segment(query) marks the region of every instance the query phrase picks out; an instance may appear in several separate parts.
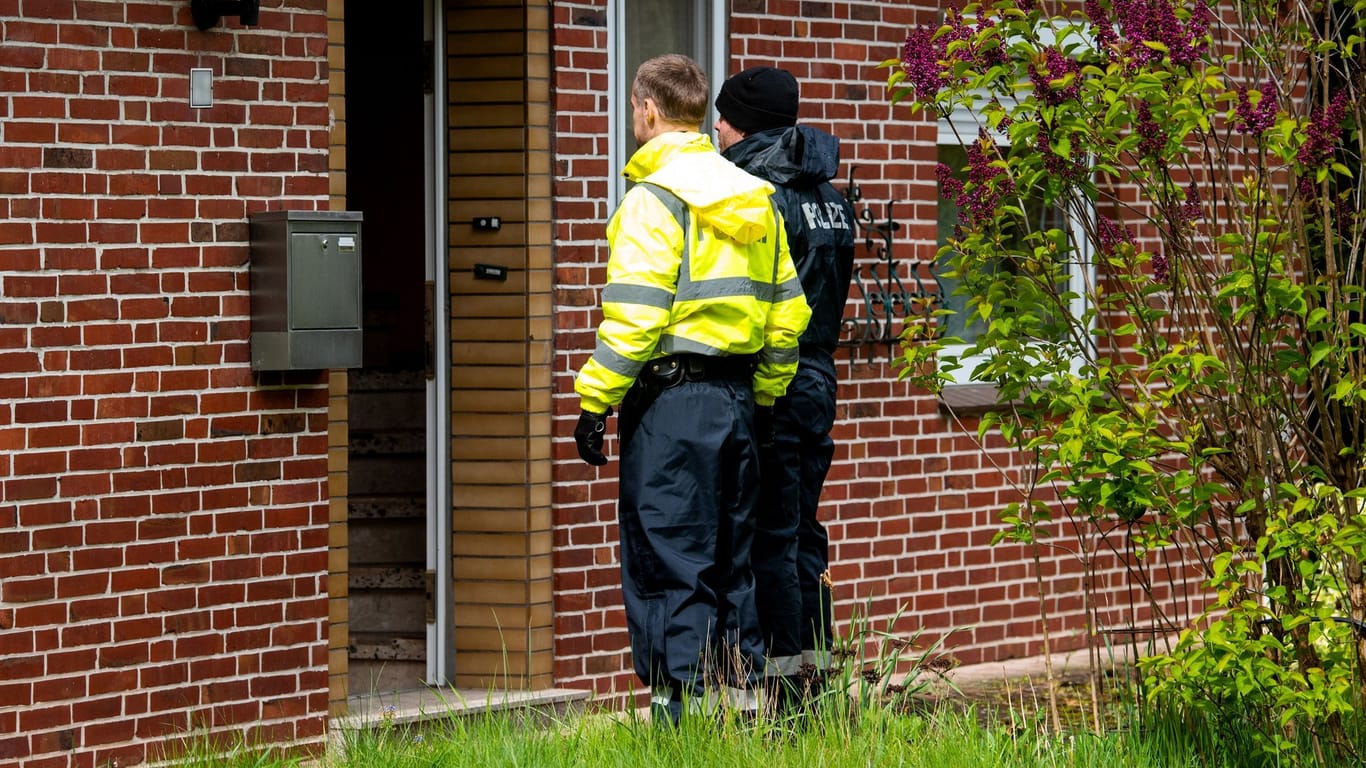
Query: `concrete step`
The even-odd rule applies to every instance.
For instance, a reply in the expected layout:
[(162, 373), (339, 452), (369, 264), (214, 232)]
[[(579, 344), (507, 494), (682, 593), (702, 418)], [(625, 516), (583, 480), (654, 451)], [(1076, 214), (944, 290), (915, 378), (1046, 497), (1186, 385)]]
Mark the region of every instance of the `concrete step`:
[(370, 589), (405, 590), (425, 591), (425, 569), (422, 564), (408, 564), (374, 564), (359, 566), (352, 566), (348, 574), (348, 587), (351, 592)]
[(346, 733), (367, 729), (394, 727), (408, 727), (418, 731), (424, 725), (454, 717), (478, 716), (498, 712), (517, 712), (545, 718), (558, 717), (580, 710), (591, 697), (590, 691), (568, 689), (520, 690), (492, 690), (427, 687), (421, 689), (382, 694), (357, 695), (347, 699), (347, 715), (332, 718), (329, 722), (329, 730), (334, 745), (344, 747)]
[(358, 636), (364, 633), (407, 636), (425, 633), (426, 597), (423, 591), (367, 591), (352, 592), (349, 599), (350, 626), (352, 634)]
[(411, 690), (421, 687), (426, 677), (426, 659), (416, 660), (348, 658), (348, 689), (359, 694), (374, 694), (380, 692)]
[(365, 367), (366, 368), (350, 370), (348, 378), (348, 387), (353, 391), (421, 390), (425, 387), (425, 375), (423, 370), (381, 370)]
[(425, 520), (421, 518), (396, 517), (356, 519), (352, 520), (348, 531), (350, 568), (357, 569), (378, 565), (388, 565), (424, 568), (426, 559)]
[(420, 462), (425, 462), (426, 441), (424, 431), (410, 428), (393, 430), (375, 429), (364, 431), (352, 429), (350, 433), (349, 448), (353, 458), (373, 456), (396, 456), (405, 457)]
[(416, 661), (425, 661), (426, 635), (357, 633), (350, 635), (349, 657), (353, 664), (355, 660)]
[(425, 520), (426, 510), (425, 498), (421, 496), (376, 496), (361, 498), (354, 495), (348, 499), (349, 516), (352, 522), (368, 520), (409, 518)]

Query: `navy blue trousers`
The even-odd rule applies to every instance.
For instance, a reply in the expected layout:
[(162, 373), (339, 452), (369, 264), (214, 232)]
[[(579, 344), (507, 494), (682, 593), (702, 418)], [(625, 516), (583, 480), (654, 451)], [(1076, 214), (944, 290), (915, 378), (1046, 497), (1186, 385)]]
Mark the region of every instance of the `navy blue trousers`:
[(828, 534), (817, 516), (817, 507), (832, 460), (834, 445), (830, 435), (835, 416), (836, 381), (833, 358), (826, 353), (803, 354), (796, 376), (774, 407), (774, 443), (761, 452), (762, 489), (751, 561), (758, 591), (759, 618), (770, 661), (769, 675), (796, 675), (802, 662), (825, 666), (823, 659), (831, 644), (831, 595), (821, 578), (828, 568)]
[(753, 395), (750, 381), (685, 381), (665, 390), (652, 390), (637, 384), (622, 403), (619, 518), (624, 605), (637, 677), (657, 690), (671, 689), (676, 702), (679, 695), (701, 696), (704, 686), (720, 684), (741, 687), (751, 684), (762, 667), (764, 653), (757, 619), (754, 580), (749, 566), (758, 491), (758, 454), (753, 438)]

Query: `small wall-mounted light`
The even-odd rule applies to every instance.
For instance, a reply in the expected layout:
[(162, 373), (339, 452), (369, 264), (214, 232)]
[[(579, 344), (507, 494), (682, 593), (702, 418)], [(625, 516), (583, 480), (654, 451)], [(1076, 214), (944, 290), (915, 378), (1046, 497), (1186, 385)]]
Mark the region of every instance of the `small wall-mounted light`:
[(194, 22), (199, 30), (206, 31), (216, 26), (223, 16), (238, 16), (244, 26), (256, 26), (259, 21), (259, 12), (260, 0), (191, 0), (191, 11)]

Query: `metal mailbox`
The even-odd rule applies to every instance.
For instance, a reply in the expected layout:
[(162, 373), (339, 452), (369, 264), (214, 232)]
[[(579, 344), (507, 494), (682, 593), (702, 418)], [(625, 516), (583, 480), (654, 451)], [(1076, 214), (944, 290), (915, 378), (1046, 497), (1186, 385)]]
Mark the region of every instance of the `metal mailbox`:
[(362, 361), (361, 214), (357, 212), (311, 211), (274, 211), (253, 214), (250, 219), (251, 257), (251, 367), (255, 370), (287, 370), (361, 367)]

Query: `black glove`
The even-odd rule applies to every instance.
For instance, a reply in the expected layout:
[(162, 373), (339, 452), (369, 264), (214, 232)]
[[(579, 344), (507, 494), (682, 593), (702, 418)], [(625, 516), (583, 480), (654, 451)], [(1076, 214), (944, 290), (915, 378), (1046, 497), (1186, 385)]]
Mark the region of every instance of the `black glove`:
[(763, 449), (771, 448), (775, 441), (775, 432), (773, 412), (773, 406), (755, 406), (754, 416), (755, 438), (756, 444)]
[(581, 459), (590, 465), (599, 466), (605, 465), (608, 461), (602, 452), (604, 442), (606, 418), (611, 413), (610, 408), (607, 413), (597, 414), (583, 410), (574, 432), (578, 452)]

